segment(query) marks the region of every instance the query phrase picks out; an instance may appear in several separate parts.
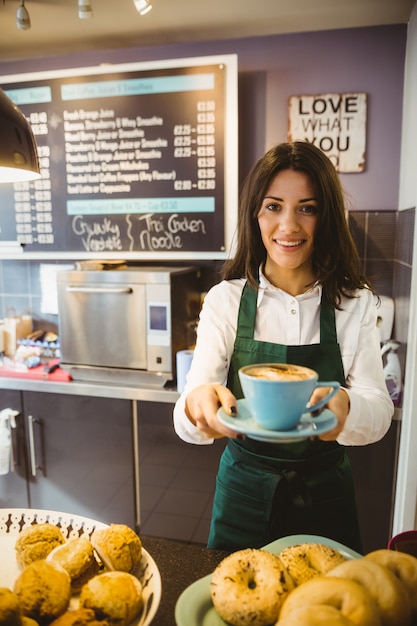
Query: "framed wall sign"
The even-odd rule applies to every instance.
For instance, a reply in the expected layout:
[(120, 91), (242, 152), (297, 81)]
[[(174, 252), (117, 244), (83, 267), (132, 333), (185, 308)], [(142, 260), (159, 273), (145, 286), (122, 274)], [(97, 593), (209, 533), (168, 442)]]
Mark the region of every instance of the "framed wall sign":
[(365, 93), (328, 93), (330, 94), (292, 96), (289, 100), (289, 129), (288, 133), (289, 141), (308, 141), (321, 148), (332, 161), (339, 172), (348, 173), (360, 172), (364, 171), (366, 164), (366, 131), (367, 97)]

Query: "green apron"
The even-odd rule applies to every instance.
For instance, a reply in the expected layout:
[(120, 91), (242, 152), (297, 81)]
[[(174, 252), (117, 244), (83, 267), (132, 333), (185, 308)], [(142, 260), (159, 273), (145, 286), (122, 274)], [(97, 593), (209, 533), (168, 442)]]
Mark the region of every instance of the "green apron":
[[(315, 534), (336, 540), (360, 552), (362, 548), (358, 523), (353, 479), (349, 461), (344, 449), (339, 443), (308, 439), (288, 444), (260, 442), (248, 438), (241, 440), (230, 439), (222, 455), (217, 476), (208, 547), (232, 551), (249, 547), (259, 548), (280, 537), (295, 534)], [(336, 380), (345, 385), (344, 370), (337, 338), (334, 308), (323, 297), (320, 309), (320, 344), (289, 346), (253, 340), (257, 307), (257, 291), (247, 285), (243, 289), (239, 311), (237, 333), (229, 371), (228, 386), (239, 400), (243, 396), (238, 376), (238, 368), (251, 363), (282, 362), (307, 366), (317, 371), (321, 380)]]

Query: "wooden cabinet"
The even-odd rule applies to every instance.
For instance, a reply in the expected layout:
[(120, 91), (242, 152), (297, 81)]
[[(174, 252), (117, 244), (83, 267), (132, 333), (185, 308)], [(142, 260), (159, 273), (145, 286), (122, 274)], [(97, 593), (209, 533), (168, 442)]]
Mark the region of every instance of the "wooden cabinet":
[(132, 527), (138, 526), (136, 487), (137, 473), (134, 453), (136, 428), (132, 422), (133, 418), (130, 400), (0, 389), (0, 410), (7, 407), (18, 410), (17, 428), (13, 430), (13, 445), (14, 471), (0, 477), (0, 504), (2, 508), (13, 507), (25, 507), (55, 510), (90, 517), (108, 523), (112, 522), (125, 523)]
[(13, 470), (7, 474), (0, 476), (0, 504), (1, 508), (25, 508), (29, 506), (29, 493), (27, 457), (25, 426), (22, 408), (22, 400), (20, 391), (10, 390), (0, 390), (0, 410), (10, 408), (19, 412), (16, 418), (16, 428), (12, 428), (12, 456)]

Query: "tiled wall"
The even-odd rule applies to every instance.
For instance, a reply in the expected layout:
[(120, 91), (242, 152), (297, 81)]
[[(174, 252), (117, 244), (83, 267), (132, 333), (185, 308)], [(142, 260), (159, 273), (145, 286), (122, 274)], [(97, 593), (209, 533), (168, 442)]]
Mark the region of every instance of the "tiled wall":
[(398, 212), (397, 226), (396, 230), (393, 283), (393, 296), (396, 304), (396, 319), (394, 325), (394, 337), (406, 345), (409, 320), (409, 313), (411, 304), (410, 299), (410, 292), (412, 273), (413, 247), (414, 241), (413, 237), (415, 217), (415, 209)]
[(41, 290), (40, 271), (41, 261), (17, 260), (0, 260), (0, 317), (3, 318), (9, 314), (14, 310), (17, 313), (28, 310), (32, 312), (35, 329), (41, 328), (47, 330), (58, 331), (58, 319), (57, 315), (47, 315), (41, 313)]
[[(409, 315), (414, 231), (415, 209), (398, 212), (353, 212), (349, 214), (349, 223), (361, 257), (365, 274), (371, 278), (373, 286), (379, 294), (393, 297), (395, 304), (395, 313), (392, 337), (400, 342), (399, 355), (403, 373), (406, 354)], [(389, 432), (380, 441), (369, 446), (349, 447), (348, 452), (354, 474), (361, 531), (365, 553), (387, 544), (388, 539), (392, 534), (392, 525), (401, 422), (399, 417), (392, 422)]]
[(365, 275), (370, 278), (374, 287), (379, 294), (386, 295), (394, 298), (395, 308), (394, 326), (392, 337), (402, 343), (398, 352), (404, 372), (409, 316), (414, 230), (415, 208), (403, 211), (365, 212), (349, 212), (349, 223), (351, 231), (357, 245), (363, 265)]

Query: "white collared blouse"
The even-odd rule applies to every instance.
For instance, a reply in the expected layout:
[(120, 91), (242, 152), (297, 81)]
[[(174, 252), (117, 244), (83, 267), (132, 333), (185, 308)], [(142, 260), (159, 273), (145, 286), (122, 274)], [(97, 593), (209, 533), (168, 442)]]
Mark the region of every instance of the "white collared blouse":
[[(384, 377), (379, 334), (377, 327), (377, 298), (367, 289), (360, 289), (354, 298), (343, 298), (340, 310), (336, 310), (336, 327), (346, 380), (346, 389), (350, 398), (350, 409), (344, 428), (337, 441), (343, 445), (365, 445), (377, 441), (383, 437), (390, 426), (393, 413), (393, 404), (389, 396)], [(179, 437), (185, 441), (198, 444), (208, 444), (214, 442), (189, 421), (184, 411), (185, 396), (198, 385), (210, 383), (225, 384), (234, 347), (239, 306), (245, 279), (223, 281), (211, 288), (204, 300), (197, 331), (197, 341), (185, 388), (174, 409), (174, 428)], [(317, 286), (295, 297), (273, 286), (261, 272), (254, 339), (287, 345), (305, 345), (319, 342), (321, 287)]]

